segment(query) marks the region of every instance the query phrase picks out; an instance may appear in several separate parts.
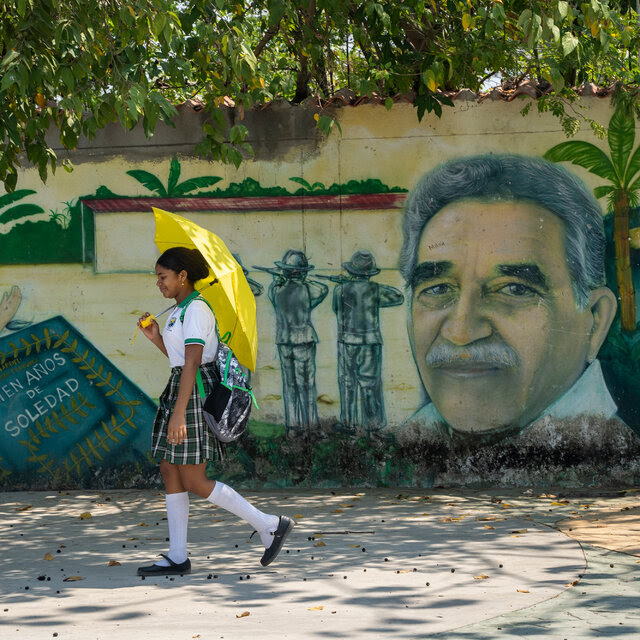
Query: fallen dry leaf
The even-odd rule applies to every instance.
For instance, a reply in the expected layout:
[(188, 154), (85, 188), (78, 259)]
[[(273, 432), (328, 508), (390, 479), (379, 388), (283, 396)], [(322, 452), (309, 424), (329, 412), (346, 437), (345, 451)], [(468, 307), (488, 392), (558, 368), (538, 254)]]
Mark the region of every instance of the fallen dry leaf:
[(439, 519), (439, 522), (445, 523), (449, 522), (451, 522), (454, 520), (450, 517), (446, 517)]
[(79, 519), (84, 520), (92, 518), (92, 514), (89, 512), (84, 512), (80, 514)]
[(495, 527), (485, 524), (484, 527), (484, 529), (490, 530), (494, 530), (495, 528)]
[(570, 501), (566, 500), (561, 500), (559, 501), (555, 501), (551, 502), (551, 505), (555, 505), (559, 506), (568, 505)]
[(149, 525), (144, 522), (141, 522), (136, 525), (136, 526), (143, 527), (148, 527)]
[(423, 512), (422, 515), (424, 516), (428, 516), (431, 514), (427, 512)]
[(317, 606), (315, 607), (311, 607), (307, 609), (310, 611), (316, 611), (323, 610), (324, 608), (324, 606)]
[(126, 541), (136, 541), (140, 539), (137, 537), (131, 537), (126, 539), (128, 540)]
[(489, 577), (489, 576), (485, 574), (481, 574), (477, 576), (474, 576), (474, 580), (481, 580), (488, 579)]
[(296, 514), (295, 513), (294, 518), (299, 520), (300, 519), (304, 518), (305, 517), (301, 514)]
[(48, 561), (52, 561), (54, 558), (52, 554), (48, 553), (46, 553), (43, 558), (44, 560)]
[(236, 618), (241, 618), (246, 617), (250, 615), (250, 613), (249, 611), (245, 611), (239, 614), (236, 614)]
[(200, 634), (197, 634), (191, 637), (194, 639), (200, 638)]
[(108, 563), (108, 565), (109, 567), (114, 566), (121, 566), (121, 563), (117, 561), (113, 560), (110, 560)]
[(345, 512), (341, 509), (336, 509), (332, 512), (335, 513), (342, 513)]
[(322, 547), (326, 546), (326, 543), (322, 541), (317, 541), (314, 546), (317, 547)]
[(32, 508), (32, 505), (26, 505), (24, 506), (19, 508), (15, 510), (17, 511), (20, 512), (26, 511)]
[(501, 517), (495, 516), (485, 516), (483, 517), (476, 517), (476, 521), (484, 522), (487, 521), (503, 521), (506, 519)]
[(354, 506), (353, 504), (345, 503), (340, 503), (340, 506), (344, 508), (350, 508)]
[(84, 578), (80, 576), (69, 576), (65, 578), (64, 577), (63, 582), (79, 581), (84, 580)]
[(577, 579), (566, 584), (565, 586), (568, 587), (576, 586), (579, 582), (579, 580)]
[(513, 534), (520, 534), (527, 533), (528, 531), (528, 529), (523, 529), (519, 530), (514, 530), (510, 532)]
[(525, 589), (517, 589), (517, 592), (522, 593), (530, 593), (530, 591)]
[(361, 545), (357, 544), (352, 544), (354, 545), (347, 545), (351, 548), (360, 548)]

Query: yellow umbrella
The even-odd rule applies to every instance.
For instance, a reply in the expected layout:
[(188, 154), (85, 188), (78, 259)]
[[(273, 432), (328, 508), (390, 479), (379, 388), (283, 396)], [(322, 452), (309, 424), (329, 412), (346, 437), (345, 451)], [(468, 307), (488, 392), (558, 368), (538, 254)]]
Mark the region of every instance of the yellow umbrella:
[[(256, 306), (254, 297), (242, 269), (222, 240), (215, 234), (178, 215), (153, 207), (156, 225), (155, 242), (158, 248), (162, 252), (169, 248), (179, 246), (199, 249), (210, 267), (210, 277), (194, 283), (196, 287), (213, 308), (221, 337), (234, 352), (240, 363), (255, 371), (257, 352)], [(218, 280), (210, 286), (212, 279)]]

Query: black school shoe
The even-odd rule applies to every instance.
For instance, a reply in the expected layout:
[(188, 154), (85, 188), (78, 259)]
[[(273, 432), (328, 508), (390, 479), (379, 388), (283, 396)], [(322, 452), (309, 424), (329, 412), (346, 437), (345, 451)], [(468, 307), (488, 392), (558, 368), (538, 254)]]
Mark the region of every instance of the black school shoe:
[(150, 576), (178, 575), (191, 574), (191, 564), (188, 558), (182, 563), (175, 563), (166, 554), (159, 554), (171, 564), (167, 567), (155, 564), (147, 566), (139, 567), (137, 570), (137, 575), (146, 577)]
[(285, 516), (280, 516), (278, 526), (275, 532), (273, 533), (274, 539), (270, 547), (266, 549), (261, 560), (262, 566), (267, 566), (276, 558), (282, 547), (287, 537), (295, 525), (295, 521)]

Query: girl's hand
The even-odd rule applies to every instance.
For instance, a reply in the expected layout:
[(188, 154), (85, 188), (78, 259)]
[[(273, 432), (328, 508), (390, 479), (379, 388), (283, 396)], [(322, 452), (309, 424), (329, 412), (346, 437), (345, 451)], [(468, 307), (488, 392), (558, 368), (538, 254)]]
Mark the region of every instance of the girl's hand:
[(178, 445), (182, 444), (187, 434), (186, 423), (186, 419), (184, 414), (180, 415), (174, 411), (169, 421), (168, 427), (167, 440), (170, 445)]
[(160, 337), (160, 331), (159, 326), (154, 317), (147, 311), (143, 316), (140, 317), (137, 324), (140, 329), (147, 338), (152, 341)]

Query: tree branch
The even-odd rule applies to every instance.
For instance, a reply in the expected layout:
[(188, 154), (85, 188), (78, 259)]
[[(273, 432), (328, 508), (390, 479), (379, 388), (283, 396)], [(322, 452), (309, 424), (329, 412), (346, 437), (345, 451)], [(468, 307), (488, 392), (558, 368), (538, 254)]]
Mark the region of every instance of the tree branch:
[(257, 59), (259, 57), (266, 46), (275, 36), (278, 33), (282, 19), (267, 29), (262, 38), (254, 50), (254, 54)]

